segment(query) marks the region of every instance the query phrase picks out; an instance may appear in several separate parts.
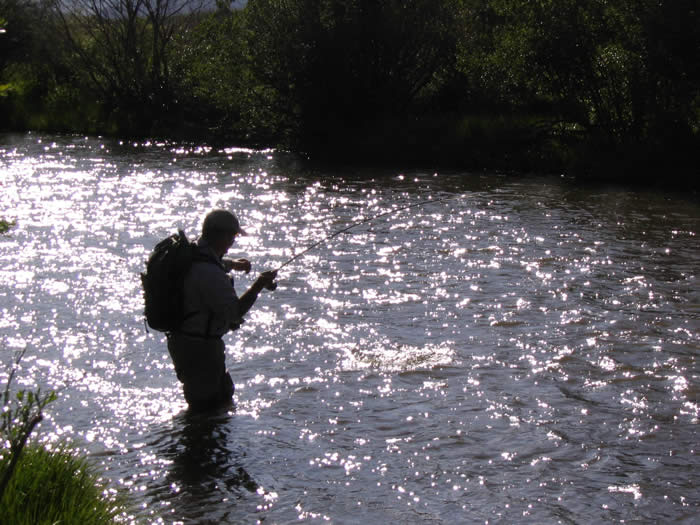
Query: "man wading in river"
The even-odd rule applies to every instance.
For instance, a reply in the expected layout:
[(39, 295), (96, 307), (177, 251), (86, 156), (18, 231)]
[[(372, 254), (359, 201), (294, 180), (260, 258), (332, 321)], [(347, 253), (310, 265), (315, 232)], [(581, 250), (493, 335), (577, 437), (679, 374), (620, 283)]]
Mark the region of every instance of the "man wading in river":
[(178, 379), (183, 383), (184, 395), (190, 407), (195, 410), (212, 408), (230, 403), (234, 392), (233, 382), (225, 366), (225, 345), (221, 337), (230, 330), (238, 329), (243, 317), (253, 305), (263, 288), (274, 289), (275, 270), (262, 273), (244, 294), (239, 298), (234, 290), (233, 281), (226, 273), (232, 270), (250, 272), (251, 263), (245, 259), (232, 260), (223, 258), (234, 242), (237, 235), (245, 235), (235, 215), (227, 210), (214, 210), (205, 217), (202, 228), (202, 234), (196, 244), (194, 261), (184, 280), (184, 320), (180, 328), (168, 333), (168, 349), (174, 364)]

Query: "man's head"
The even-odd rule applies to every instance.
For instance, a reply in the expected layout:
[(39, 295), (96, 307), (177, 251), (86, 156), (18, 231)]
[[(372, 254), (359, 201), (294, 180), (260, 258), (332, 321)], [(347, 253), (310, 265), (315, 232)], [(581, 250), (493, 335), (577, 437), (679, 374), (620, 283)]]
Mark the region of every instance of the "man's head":
[(218, 254), (222, 257), (232, 245), (236, 235), (246, 235), (245, 231), (241, 228), (237, 217), (231, 212), (221, 209), (216, 209), (207, 214), (203, 222), (202, 229), (202, 238), (206, 240)]

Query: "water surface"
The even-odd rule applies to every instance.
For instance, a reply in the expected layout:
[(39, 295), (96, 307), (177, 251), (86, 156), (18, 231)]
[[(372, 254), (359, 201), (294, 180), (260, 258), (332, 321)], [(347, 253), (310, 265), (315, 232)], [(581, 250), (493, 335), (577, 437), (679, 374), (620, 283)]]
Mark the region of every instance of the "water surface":
[[(152, 143), (133, 144), (94, 138), (33, 135), (0, 136), (1, 217), (16, 220), (17, 226), (0, 239), (0, 338), (4, 380), (14, 352), (28, 347), (18, 382), (23, 386), (55, 389), (60, 393), (39, 433), (46, 438), (75, 438), (102, 468), (113, 489), (128, 492), (137, 504), (134, 520), (159, 523), (289, 523), (294, 521), (345, 523), (524, 523), (695, 522), (700, 504), (698, 447), (700, 314), (699, 253), (700, 208), (696, 196), (604, 186), (584, 186), (549, 178), (509, 178), (491, 174), (313, 167), (286, 153)], [(144, 330), (139, 274), (155, 242), (181, 228), (196, 237), (204, 213), (215, 207), (234, 209), (251, 235), (232, 248), (231, 256), (248, 256), (257, 272), (277, 267), (299, 250), (353, 222), (429, 199), (446, 199), (405, 210), (348, 231), (282, 270), (278, 291), (262, 294), (241, 330), (226, 336), (228, 366), (236, 386), (236, 409), (204, 418), (188, 416), (161, 334)], [(253, 274), (236, 276), (239, 293), (252, 282)]]

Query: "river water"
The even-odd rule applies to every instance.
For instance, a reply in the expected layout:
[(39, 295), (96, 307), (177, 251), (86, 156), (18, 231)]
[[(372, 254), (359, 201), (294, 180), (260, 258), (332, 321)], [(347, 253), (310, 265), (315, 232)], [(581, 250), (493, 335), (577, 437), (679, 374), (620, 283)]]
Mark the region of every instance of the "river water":
[[(506, 523), (697, 522), (699, 510), (700, 322), (700, 207), (697, 196), (606, 186), (586, 186), (559, 179), (391, 169), (359, 170), (314, 166), (285, 153), (150, 143), (133, 144), (96, 138), (28, 134), (0, 136), (0, 216), (17, 223), (0, 241), (0, 351), (5, 379), (14, 354), (26, 347), (17, 386), (52, 388), (59, 393), (38, 433), (44, 439), (74, 439), (104, 472), (112, 490), (128, 493), (134, 503), (133, 520), (148, 523)], [(347, 231), (284, 268), (277, 291), (263, 293), (240, 330), (226, 336), (227, 363), (236, 386), (236, 409), (202, 417), (189, 416), (161, 334), (144, 329), (139, 274), (155, 242), (181, 228), (194, 238), (205, 213), (216, 206), (235, 210), (249, 234), (229, 254), (249, 258), (257, 272), (276, 267), (305, 247), (351, 223), (430, 199), (445, 199), (398, 212)], [(252, 282), (253, 274), (236, 276), (239, 294)]]

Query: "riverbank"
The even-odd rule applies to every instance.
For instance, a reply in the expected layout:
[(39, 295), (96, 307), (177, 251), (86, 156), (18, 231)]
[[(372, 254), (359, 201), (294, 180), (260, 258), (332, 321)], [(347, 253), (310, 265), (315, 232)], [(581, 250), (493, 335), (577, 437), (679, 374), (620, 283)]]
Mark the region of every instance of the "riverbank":
[[(278, 148), (299, 154), (313, 162), (361, 167), (376, 165), (406, 169), (460, 170), (507, 173), (512, 175), (535, 174), (570, 177), (576, 180), (617, 183), (633, 186), (647, 186), (696, 191), (700, 189), (700, 142), (691, 136), (679, 137), (676, 141), (664, 136), (654, 143), (614, 143), (604, 136), (594, 136), (577, 131), (574, 125), (553, 124), (550, 120), (535, 116), (500, 115), (429, 116), (374, 121), (361, 126), (347, 127), (340, 125), (306, 137), (303, 143), (289, 144), (272, 135), (254, 138), (241, 135), (206, 133), (197, 126), (173, 122), (155, 127), (150, 135), (125, 135), (100, 126), (47, 125), (60, 122), (37, 114), (26, 123), (35, 122), (35, 132), (58, 132), (84, 135), (96, 134), (129, 140), (155, 139), (198, 144), (206, 143), (219, 147), (248, 147), (256, 149)], [(30, 131), (29, 126), (20, 126), (21, 131)]]
[[(32, 444), (24, 449), (0, 503), (0, 514), (2, 523), (17, 525), (53, 524), (57, 523), (81, 525), (88, 524), (111, 524), (124, 522), (127, 515), (127, 505), (124, 496), (117, 497), (116, 492), (110, 492), (95, 468), (85, 457), (78, 454), (65, 444), (56, 446), (52, 451), (40, 445)], [(6, 465), (0, 460), (0, 473)]]
[(652, 144), (611, 142), (607, 137), (581, 133), (574, 125), (554, 124), (548, 119), (531, 115), (471, 116), (457, 116), (447, 115), (373, 122), (363, 127), (329, 129), (327, 134), (319, 134), (306, 146), (309, 157), (326, 162), (362, 166), (380, 165), (394, 167), (459, 170), (525, 174), (565, 175), (583, 181), (606, 182), (648, 186), (661, 186), (671, 189), (700, 189), (700, 143), (694, 137), (686, 136), (673, 141), (664, 136)]

